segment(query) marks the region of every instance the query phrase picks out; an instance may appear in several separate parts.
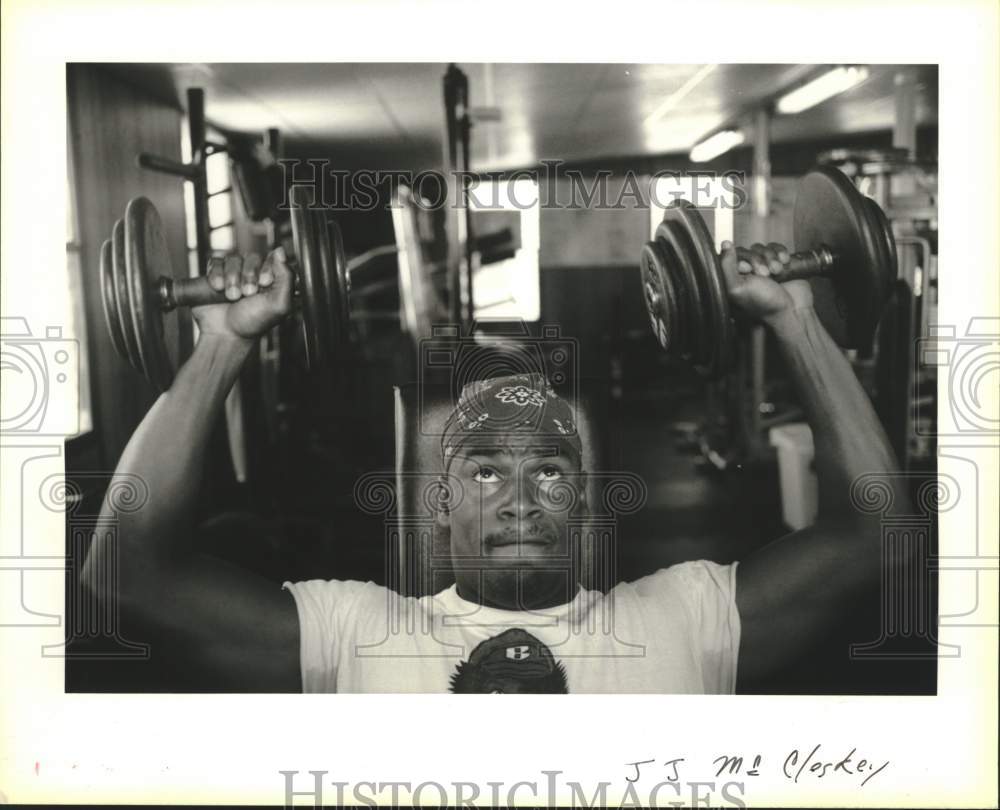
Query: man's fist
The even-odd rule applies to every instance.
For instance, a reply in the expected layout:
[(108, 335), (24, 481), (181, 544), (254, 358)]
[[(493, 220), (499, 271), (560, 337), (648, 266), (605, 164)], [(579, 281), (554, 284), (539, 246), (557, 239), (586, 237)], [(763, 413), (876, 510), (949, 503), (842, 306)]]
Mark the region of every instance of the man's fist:
[(755, 244), (749, 249), (735, 248), (731, 242), (725, 241), (722, 245), (720, 257), (730, 299), (738, 308), (755, 318), (766, 322), (789, 310), (810, 308), (813, 301), (811, 287), (807, 281), (799, 279), (779, 283), (770, 277), (772, 272), (777, 273), (790, 261), (789, 251), (782, 245), (774, 242), (767, 245)]
[(210, 260), (207, 277), (212, 288), (224, 294), (231, 303), (193, 307), (192, 311), (201, 332), (251, 339), (263, 334), (284, 317), (291, 309), (293, 278), (282, 247), (267, 255), (262, 265), (258, 255), (214, 257)]

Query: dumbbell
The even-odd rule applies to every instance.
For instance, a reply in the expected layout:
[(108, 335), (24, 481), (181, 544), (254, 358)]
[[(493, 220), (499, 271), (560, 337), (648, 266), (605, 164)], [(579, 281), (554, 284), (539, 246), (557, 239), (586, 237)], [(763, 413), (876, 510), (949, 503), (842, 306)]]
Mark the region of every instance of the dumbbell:
[[(808, 279), (812, 289), (816, 313), (835, 342), (844, 349), (869, 346), (897, 275), (896, 243), (884, 213), (874, 201), (863, 196), (843, 173), (831, 167), (822, 167), (807, 173), (800, 183), (793, 214), (795, 252), (780, 273), (770, 273), (775, 280)], [(732, 364), (735, 330), (719, 255), (703, 218), (689, 201), (675, 200), (668, 206), (652, 240), (643, 245), (640, 261), (641, 284), (652, 327), (660, 345), (671, 356), (689, 361), (703, 377), (719, 378)]]
[[(114, 348), (161, 393), (170, 386), (175, 372), (164, 341), (163, 316), (176, 308), (229, 302), (224, 293), (213, 289), (205, 276), (174, 279), (162, 222), (154, 204), (142, 196), (129, 201), (124, 218), (115, 223), (111, 239), (102, 244), (100, 260), (102, 298), (106, 323)], [(293, 186), (290, 192), (292, 230), (295, 253), (296, 298), (300, 304), (307, 366), (310, 370), (331, 370), (344, 360), (348, 342), (350, 283), (341, 233), (335, 222), (327, 222), (325, 212), (308, 208), (313, 196), (309, 187)]]

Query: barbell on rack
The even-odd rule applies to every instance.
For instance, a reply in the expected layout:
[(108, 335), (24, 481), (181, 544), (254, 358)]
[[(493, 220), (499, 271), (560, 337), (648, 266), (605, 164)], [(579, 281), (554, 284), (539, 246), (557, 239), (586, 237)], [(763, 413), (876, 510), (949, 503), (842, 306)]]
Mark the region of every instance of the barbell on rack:
[[(111, 239), (102, 244), (100, 260), (102, 298), (106, 323), (114, 348), (161, 393), (170, 387), (175, 371), (164, 340), (163, 316), (176, 308), (228, 302), (224, 293), (211, 288), (206, 276), (174, 278), (163, 225), (155, 206), (144, 196), (129, 201), (124, 218), (115, 223)], [(341, 233), (336, 223), (327, 221), (326, 212), (309, 208), (313, 197), (309, 187), (293, 186), (290, 192), (291, 221), (295, 254), (296, 298), (300, 304), (307, 368), (326, 373), (344, 362), (348, 343), (350, 282)]]
[[(869, 345), (897, 275), (896, 243), (884, 213), (874, 201), (863, 196), (843, 173), (829, 166), (810, 171), (801, 181), (793, 212), (795, 252), (780, 273), (770, 273), (777, 282), (807, 278), (811, 286), (817, 315), (837, 344), (844, 348), (859, 348)], [(678, 199), (668, 206), (652, 240), (644, 245), (639, 263), (644, 296), (653, 330), (662, 348), (671, 356), (689, 361), (705, 377), (715, 378), (723, 375), (732, 363), (735, 331), (723, 271), (709, 229), (693, 204)]]

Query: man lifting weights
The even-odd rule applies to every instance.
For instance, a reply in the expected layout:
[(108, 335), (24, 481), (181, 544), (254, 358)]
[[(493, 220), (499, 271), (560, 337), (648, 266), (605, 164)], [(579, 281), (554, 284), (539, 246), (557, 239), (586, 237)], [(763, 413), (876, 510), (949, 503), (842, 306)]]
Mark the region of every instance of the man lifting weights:
[[(118, 516), (120, 604), (149, 625), (174, 656), (234, 691), (413, 692), (602, 692), (732, 693), (741, 678), (757, 680), (782, 667), (837, 624), (854, 599), (878, 582), (881, 553), (879, 517), (857, 511), (849, 499), (852, 482), (864, 473), (892, 473), (896, 462), (878, 420), (853, 371), (816, 316), (807, 281), (777, 282), (768, 277), (789, 261), (787, 250), (775, 244), (740, 251), (725, 242), (721, 259), (732, 303), (771, 329), (784, 354), (815, 436), (815, 464), (820, 484), (820, 509), (816, 524), (777, 540), (729, 566), (699, 560), (664, 569), (604, 594), (586, 591), (574, 581), (566, 496), (571, 491), (578, 509), (585, 509), (583, 450), (568, 407), (538, 374), (492, 379), (467, 386), (443, 433), (443, 491), (462, 494), (442, 501), (437, 522), (449, 534), (457, 584), (433, 597), (406, 599), (371, 583), (314, 580), (277, 587), (256, 575), (202, 554), (195, 546), (192, 519), (201, 481), (202, 453), (226, 397), (256, 339), (291, 309), (291, 277), (280, 249), (266, 258), (213, 260), (208, 280), (232, 302), (193, 309), (201, 331), (198, 343), (171, 386), (153, 405), (123, 453), (117, 472), (139, 476), (148, 484), (149, 500), (143, 509)], [(83, 578), (95, 590), (109, 538), (95, 538)]]

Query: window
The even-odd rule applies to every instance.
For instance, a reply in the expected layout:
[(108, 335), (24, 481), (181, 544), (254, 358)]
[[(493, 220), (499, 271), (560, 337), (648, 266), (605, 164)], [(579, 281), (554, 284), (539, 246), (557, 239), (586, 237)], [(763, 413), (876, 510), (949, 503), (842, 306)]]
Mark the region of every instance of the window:
[(513, 248), (513, 255), (481, 265), (474, 270), (472, 286), (475, 318), (504, 318), (537, 321), (540, 317), (539, 266), (539, 245), (540, 215), (538, 185), (534, 179), (521, 178), (512, 182), (483, 180), (470, 195), (469, 204), (476, 239), (486, 242), (495, 236), (502, 257), (505, 242)]

